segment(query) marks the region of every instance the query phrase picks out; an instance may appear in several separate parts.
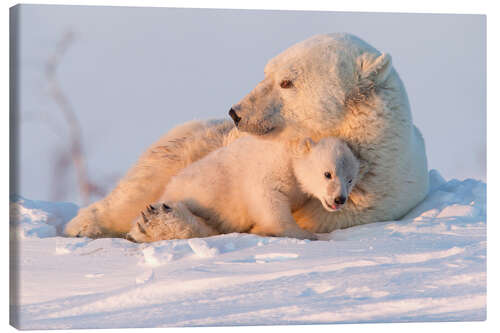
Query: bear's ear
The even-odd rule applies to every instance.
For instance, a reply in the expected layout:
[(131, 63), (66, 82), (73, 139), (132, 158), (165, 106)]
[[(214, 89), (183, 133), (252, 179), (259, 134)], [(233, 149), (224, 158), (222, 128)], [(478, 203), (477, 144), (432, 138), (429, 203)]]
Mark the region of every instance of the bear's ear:
[(391, 72), (392, 68), (391, 55), (384, 53), (378, 56), (370, 53), (366, 53), (357, 58), (358, 76), (358, 81), (352, 90), (346, 95), (345, 102), (346, 106), (354, 105), (367, 99), (376, 87), (385, 82)]
[(358, 65), (360, 69), (360, 73), (361, 79), (369, 80), (376, 85), (382, 83), (386, 80), (390, 73), (392, 68), (392, 63), (390, 54), (384, 53), (380, 54), (382, 55), (377, 56), (373, 54), (365, 53), (358, 58)]

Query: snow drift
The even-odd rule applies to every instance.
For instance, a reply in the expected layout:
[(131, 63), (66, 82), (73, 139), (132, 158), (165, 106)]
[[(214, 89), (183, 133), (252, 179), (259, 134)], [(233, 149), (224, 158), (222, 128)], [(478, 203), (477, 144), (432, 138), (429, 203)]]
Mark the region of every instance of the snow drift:
[(429, 321), (469, 321), (486, 319), (486, 184), (475, 179), (446, 181), (434, 170), (430, 172), (431, 190), (427, 198), (400, 221), (382, 222), (359, 226), (320, 235), (321, 241), (307, 241), (285, 238), (262, 237), (246, 234), (230, 234), (201, 239), (165, 241), (148, 244), (135, 244), (123, 239), (62, 238), (63, 226), (78, 212), (75, 204), (33, 201), (14, 196), (11, 200), (10, 240), (16, 243), (11, 268), (17, 271), (16, 297), (11, 307), (11, 322), (18, 328), (29, 329), (101, 328), (230, 325), (339, 323)]

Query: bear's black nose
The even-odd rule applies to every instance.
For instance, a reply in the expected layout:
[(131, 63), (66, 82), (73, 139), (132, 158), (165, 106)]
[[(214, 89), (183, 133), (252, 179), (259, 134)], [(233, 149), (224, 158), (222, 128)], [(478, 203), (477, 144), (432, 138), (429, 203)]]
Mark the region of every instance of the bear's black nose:
[(346, 197), (342, 196), (340, 196), (334, 199), (335, 204), (341, 205), (345, 203), (346, 199)]
[(233, 108), (231, 108), (229, 112), (230, 117), (232, 118), (236, 126), (240, 122), (241, 118), (237, 115)]

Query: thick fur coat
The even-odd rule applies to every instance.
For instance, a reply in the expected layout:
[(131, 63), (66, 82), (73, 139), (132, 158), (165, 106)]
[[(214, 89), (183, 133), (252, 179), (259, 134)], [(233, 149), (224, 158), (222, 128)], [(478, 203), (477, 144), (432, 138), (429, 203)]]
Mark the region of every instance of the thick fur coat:
[(347, 34), (330, 34), (314, 36), (291, 47), (268, 62), (265, 71), (265, 78), (245, 97), (231, 108), (232, 121), (191, 122), (175, 128), (147, 150), (118, 186), (105, 198), (84, 209), (67, 225), (67, 235), (80, 235), (92, 237), (123, 236), (130, 230), (132, 223), (147, 205), (158, 201), (171, 177), (190, 164), (218, 148), (229, 144), (241, 135), (248, 134), (279, 140), (281, 131), (292, 128), (300, 128), (303, 133), (316, 141), (329, 136), (338, 137), (347, 143), (361, 163), (359, 179), (350, 196), (348, 206), (337, 214), (327, 213), (318, 200), (309, 200), (293, 214), (301, 228), (313, 232), (329, 232), (335, 229), (371, 222), (399, 219), (424, 198), (428, 190), (428, 175), (424, 141), (419, 131), (413, 124), (407, 95), (403, 84), (392, 64), (390, 55), (380, 52), (357, 37)]
[(226, 146), (211, 153), (180, 171), (168, 184), (158, 203), (150, 206), (137, 220), (127, 236), (130, 240), (138, 242), (148, 242), (165, 239), (199, 237), (222, 233), (241, 232), (253, 233), (265, 236), (282, 236), (303, 239), (318, 239), (313, 233), (300, 228), (292, 216), (292, 212), (300, 208), (309, 200), (318, 200), (323, 206), (325, 210), (335, 214), (343, 208), (351, 190), (356, 182), (359, 169), (359, 163), (346, 144), (337, 138), (327, 137), (315, 144), (311, 139), (285, 140), (266, 140), (253, 136), (245, 136)]

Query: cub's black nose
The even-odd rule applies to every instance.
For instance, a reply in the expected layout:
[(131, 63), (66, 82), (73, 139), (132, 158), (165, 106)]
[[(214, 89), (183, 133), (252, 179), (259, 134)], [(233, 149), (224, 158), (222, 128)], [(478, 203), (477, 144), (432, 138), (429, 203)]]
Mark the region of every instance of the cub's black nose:
[(231, 108), (229, 112), (229, 115), (233, 120), (236, 126), (240, 122), (241, 118), (237, 115), (233, 108)]
[(342, 196), (340, 196), (334, 199), (335, 204), (341, 205), (345, 203), (346, 199), (346, 197)]

